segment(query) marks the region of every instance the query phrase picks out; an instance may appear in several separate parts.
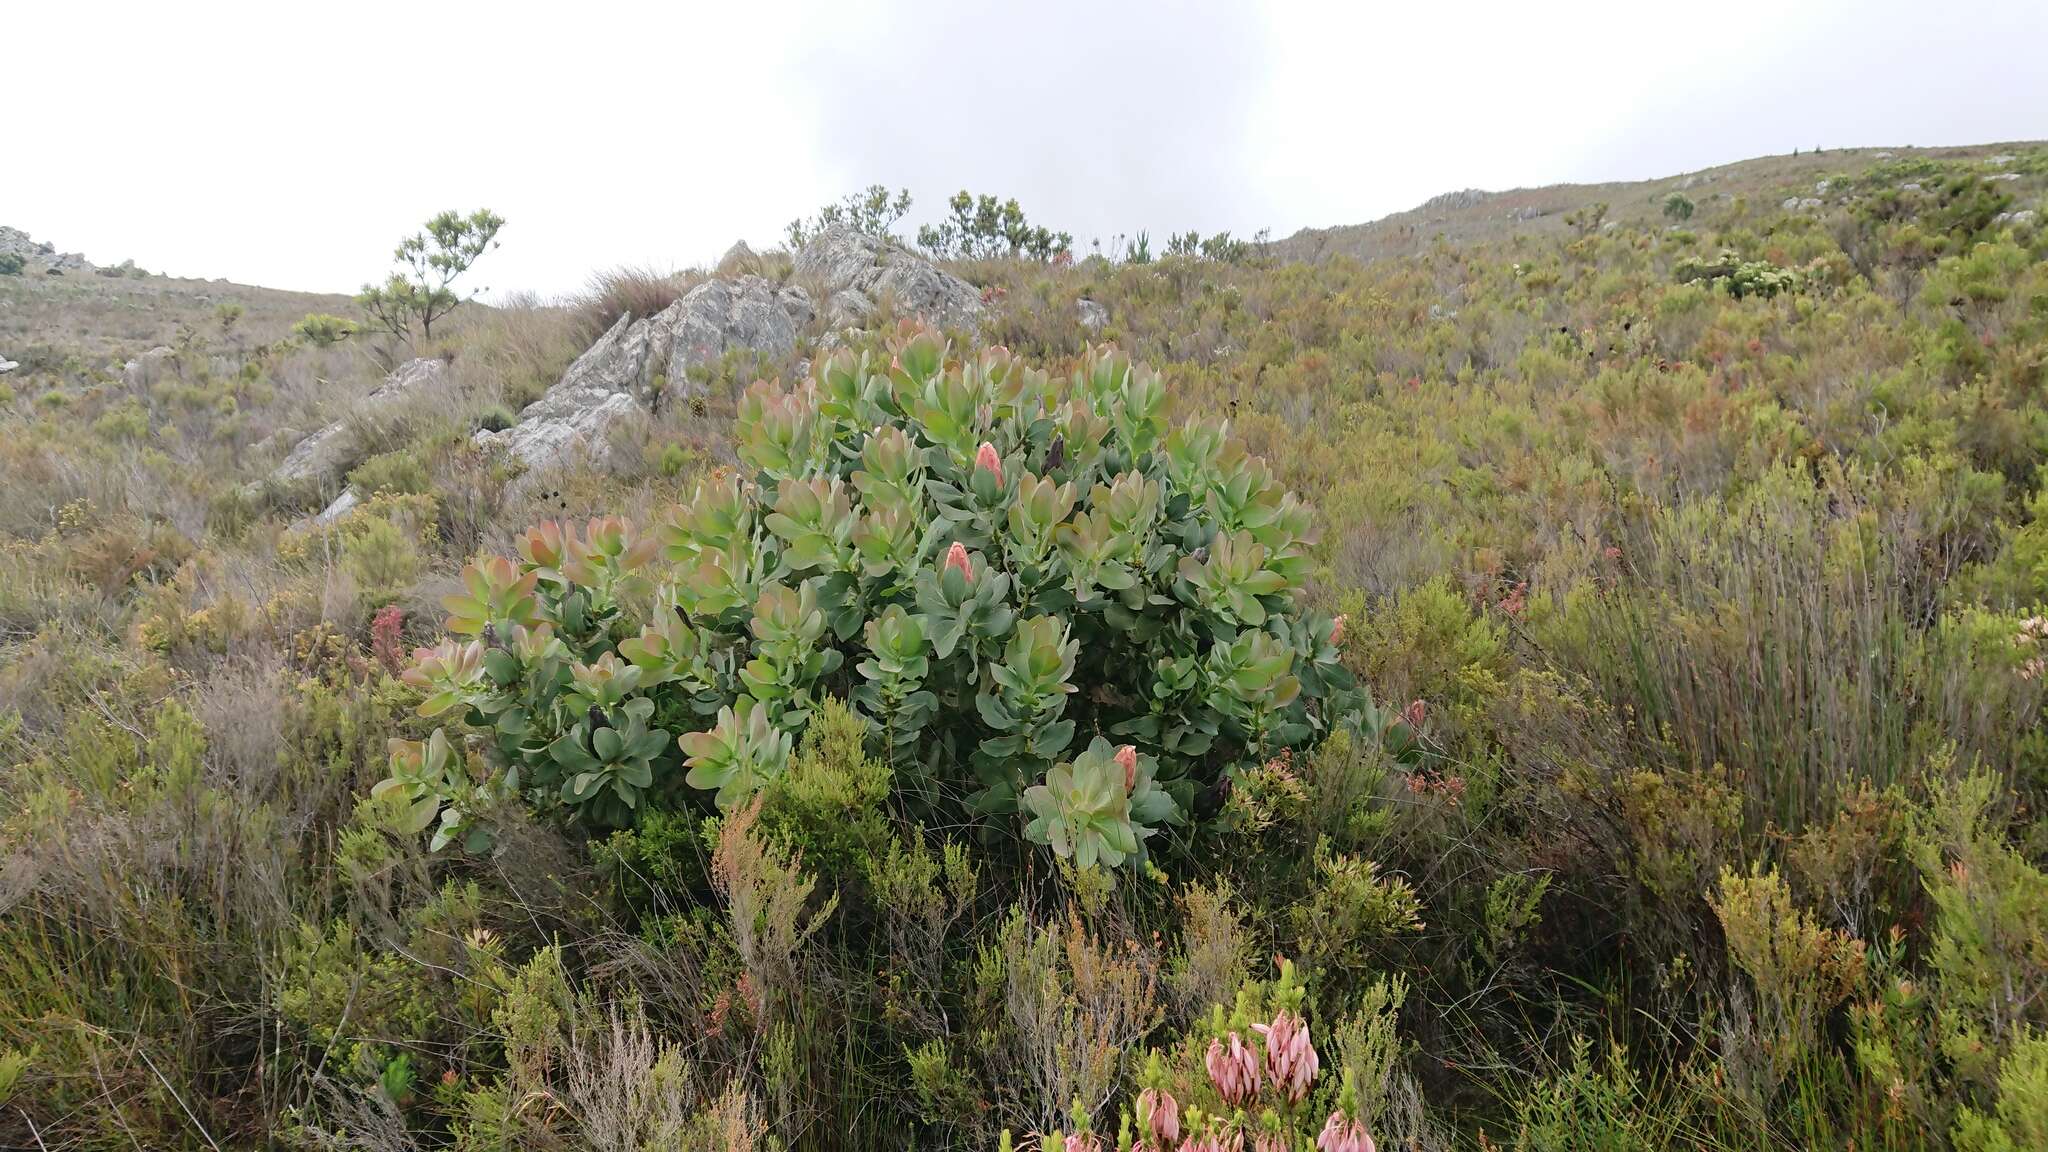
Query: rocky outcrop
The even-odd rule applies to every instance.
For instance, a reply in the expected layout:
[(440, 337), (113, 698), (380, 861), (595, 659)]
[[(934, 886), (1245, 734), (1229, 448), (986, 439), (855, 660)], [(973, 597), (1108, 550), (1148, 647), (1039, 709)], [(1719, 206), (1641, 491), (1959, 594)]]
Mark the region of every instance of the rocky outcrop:
[[(656, 316), (619, 318), (511, 428), (476, 433), (475, 443), (500, 447), (535, 475), (579, 460), (606, 464), (614, 427), (653, 404), (684, 402), (701, 394), (700, 370), (737, 351), (782, 358), (794, 353), (800, 336), (819, 308), (807, 288), (777, 284), (755, 273), (762, 261), (743, 244), (735, 245), (720, 261), (721, 275), (696, 286)], [(836, 328), (865, 324), (887, 298), (898, 314), (919, 316), (941, 324), (970, 328), (981, 315), (980, 295), (972, 286), (898, 245), (836, 225), (811, 240), (795, 258), (796, 278), (822, 294), (827, 322)]]
[(568, 462), (579, 453), (594, 460), (608, 455), (608, 433), (614, 423), (640, 409), (637, 397), (647, 395), (665, 349), (666, 335), (649, 319), (635, 322), (630, 315), (621, 315), (609, 330), (570, 366), (561, 380), (522, 412), (518, 424), (500, 431), (478, 431), (473, 440), (480, 446), (498, 446), (533, 472)]
[(777, 286), (757, 275), (701, 283), (656, 316), (636, 320), (624, 315), (568, 369), (560, 382), (524, 411), (518, 424), (502, 431), (477, 433), (477, 443), (499, 445), (532, 471), (555, 467), (577, 456), (600, 463), (608, 453), (608, 434), (613, 424), (639, 410), (644, 402), (685, 400), (702, 392), (692, 378), (692, 369), (717, 362), (730, 351), (741, 350), (776, 356), (788, 356), (814, 313), (809, 295), (800, 288)]
[(51, 243), (34, 241), (27, 233), (15, 228), (0, 226), (0, 255), (12, 255), (20, 258), (24, 264), (40, 266), (46, 275), (63, 275), (68, 272), (83, 272), (95, 270), (95, 266), (80, 253), (59, 253)]
[[(359, 461), (361, 453), (350, 421), (335, 421), (299, 441), (270, 476), (273, 481), (283, 484), (331, 485)], [(413, 359), (393, 370), (382, 383), (356, 406), (357, 414), (372, 414), (413, 397), (440, 383), (446, 376), (446, 363), (437, 359)]]
[(813, 285), (819, 293), (826, 322), (833, 328), (860, 327), (873, 317), (883, 299), (889, 299), (898, 315), (914, 315), (941, 325), (971, 328), (978, 323), (982, 310), (981, 296), (970, 284), (900, 246), (837, 223), (824, 229), (797, 253), (794, 267), (797, 278)]
[(361, 498), (352, 485), (345, 490), (321, 512), (311, 518), (311, 525), (315, 527), (326, 527), (338, 522), (361, 503)]
[(1077, 318), (1081, 327), (1091, 333), (1097, 332), (1108, 323), (1109, 316), (1106, 308), (1100, 303), (1088, 298), (1082, 298), (1077, 301)]
[(157, 346), (126, 362), (122, 374), (124, 387), (132, 391), (145, 391), (154, 385), (168, 368), (173, 366), (175, 352), (169, 347)]
[(794, 350), (798, 333), (812, 320), (813, 308), (809, 295), (801, 287), (778, 288), (759, 276), (744, 276), (734, 280), (712, 280), (698, 286), (655, 319), (666, 327), (671, 341), (666, 374), (672, 394), (693, 392), (688, 371), (701, 365), (717, 362), (728, 350), (746, 350), (784, 357)]
[(762, 260), (743, 239), (735, 242), (720, 259), (715, 268), (716, 275), (723, 277), (736, 277), (744, 275), (762, 275), (764, 268)]
[(24, 261), (48, 259), (55, 254), (54, 246), (46, 242), (36, 242), (26, 232), (10, 227), (0, 226), (0, 255), (12, 255), (21, 257)]
[(1466, 209), (1475, 207), (1491, 198), (1494, 194), (1485, 190), (1474, 188), (1467, 188), (1437, 195), (1427, 200), (1415, 210), (1419, 212), (1441, 212)]

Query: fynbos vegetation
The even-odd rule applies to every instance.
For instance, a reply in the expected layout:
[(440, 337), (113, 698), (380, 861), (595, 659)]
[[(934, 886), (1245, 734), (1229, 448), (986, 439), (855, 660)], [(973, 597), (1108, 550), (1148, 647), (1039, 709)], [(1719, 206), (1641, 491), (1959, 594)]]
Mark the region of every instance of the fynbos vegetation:
[[(65, 1149), (1035, 1149), (1055, 1152), (1369, 1152), (1374, 1149), (2035, 1149), (2048, 1140), (2048, 526), (2048, 238), (2036, 224), (2048, 153), (2018, 149), (1782, 158), (1538, 205), (1461, 192), (1432, 208), (1441, 236), (1386, 227), (1252, 243), (1185, 233), (1084, 259), (992, 198), (957, 200), (946, 277), (888, 240), (909, 200), (877, 188), (798, 229), (830, 254), (735, 251), (717, 273), (602, 275), (582, 308), (437, 306), (391, 330), (426, 358), (385, 377), (352, 347), (346, 299), (179, 299), (150, 277), (176, 327), (152, 351), (103, 338), (79, 282), (32, 266), (1, 281), (12, 362), (0, 399), (0, 1146)], [(674, 339), (726, 305), (787, 324), (773, 345)], [(548, 436), (579, 396), (612, 414), (574, 453), (517, 454)], [(497, 228), (471, 217), (447, 236), (463, 268)]]

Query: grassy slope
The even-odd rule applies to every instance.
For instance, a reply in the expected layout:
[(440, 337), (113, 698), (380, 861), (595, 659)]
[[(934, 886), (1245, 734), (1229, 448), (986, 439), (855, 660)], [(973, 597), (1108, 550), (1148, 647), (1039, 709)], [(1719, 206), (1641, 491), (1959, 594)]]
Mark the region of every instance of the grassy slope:
[(69, 358), (85, 362), (117, 361), (154, 346), (175, 344), (181, 332), (216, 326), (218, 308), (233, 304), (245, 310), (239, 325), (255, 340), (274, 340), (284, 336), (294, 322), (309, 312), (343, 313), (350, 305), (348, 297), (240, 285), (221, 280), (194, 280), (155, 275), (143, 277), (104, 277), (90, 272), (50, 275), (33, 265), (23, 275), (0, 277), (0, 352), (32, 368), (47, 362), (54, 366)]
[(1316, 259), (1339, 254), (1370, 260), (1417, 254), (1439, 237), (1456, 244), (1498, 241), (1518, 235), (1557, 236), (1570, 232), (1565, 216), (1597, 202), (1609, 205), (1607, 219), (1625, 224), (1650, 224), (1660, 221), (1663, 202), (1673, 192), (1682, 192), (1704, 209), (1726, 205), (1739, 198), (1772, 201), (1796, 193), (1803, 195), (1818, 181), (1846, 174), (1855, 176), (1888, 159), (1983, 160), (1993, 156), (2018, 153), (2039, 145), (2020, 142), (1934, 148), (1865, 148), (1761, 157), (1651, 180), (1590, 184), (1564, 184), (1481, 193), (1476, 203), (1439, 204), (1456, 193), (1368, 223), (1304, 229), (1275, 243), (1275, 253), (1285, 259)]

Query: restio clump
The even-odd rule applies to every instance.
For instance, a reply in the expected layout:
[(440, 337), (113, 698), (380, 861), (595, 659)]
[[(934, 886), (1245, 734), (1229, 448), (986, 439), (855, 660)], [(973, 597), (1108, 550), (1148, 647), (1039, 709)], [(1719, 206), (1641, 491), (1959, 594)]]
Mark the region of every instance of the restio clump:
[(784, 771), (796, 742), (828, 696), (850, 702), (909, 811), (933, 819), (1019, 822), (1028, 837), (1084, 868), (1145, 859), (1148, 839), (1194, 818), (1198, 792), (1226, 789), (1233, 772), (1310, 743), (1365, 703), (1337, 658), (1338, 621), (1304, 610), (1299, 594), (1314, 537), (1310, 510), (1216, 422), (1169, 424), (1160, 376), (1103, 346), (1063, 382), (995, 347), (955, 358), (935, 332), (907, 326), (891, 342), (888, 361), (840, 350), (793, 390), (758, 382), (741, 399), (734, 436), (741, 468), (713, 474), (661, 523), (643, 529), (616, 518), (530, 528), (513, 557), (483, 557), (464, 570), (465, 593), (448, 599), (450, 640), (420, 653), (407, 679), (428, 693), (420, 712), (461, 722), (425, 744), (399, 744), (386, 790), (403, 788), (420, 830), (439, 822), (436, 843), (488, 844), (488, 804), (516, 795), (595, 829), (626, 826), (641, 812), (710, 801), (731, 810)]

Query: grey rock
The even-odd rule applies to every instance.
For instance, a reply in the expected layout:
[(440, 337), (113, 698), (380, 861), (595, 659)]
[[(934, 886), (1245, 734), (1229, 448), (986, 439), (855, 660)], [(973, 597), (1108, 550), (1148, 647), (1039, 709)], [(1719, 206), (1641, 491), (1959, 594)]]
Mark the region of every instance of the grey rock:
[(123, 369), (123, 382), (125, 387), (133, 391), (145, 391), (154, 386), (167, 369), (174, 366), (175, 352), (167, 346), (157, 346), (126, 362)]
[(1096, 301), (1086, 298), (1082, 298), (1077, 301), (1078, 320), (1082, 328), (1091, 333), (1097, 332), (1107, 324), (1109, 318), (1107, 309)]
[(1781, 209), (1787, 211), (1811, 210), (1823, 207), (1823, 201), (1813, 197), (1788, 197), (1781, 204)]
[(2013, 154), (2000, 154), (1989, 157), (1985, 162), (1988, 166), (2003, 166), (2012, 163), (2017, 157)]
[(722, 277), (735, 277), (743, 275), (760, 275), (762, 271), (762, 260), (743, 239), (734, 243), (719, 260), (716, 266), (716, 274)]
[(501, 447), (533, 473), (581, 459), (603, 464), (609, 454), (609, 431), (616, 422), (644, 410), (643, 403), (655, 399), (657, 377), (667, 380), (667, 397), (682, 400), (701, 391), (689, 378), (691, 369), (716, 362), (735, 349), (785, 357), (794, 352), (798, 335), (814, 316), (810, 298), (801, 288), (779, 286), (752, 275), (706, 281), (691, 290), (657, 315), (637, 320), (625, 315), (568, 368), (561, 380), (521, 413), (519, 424), (501, 431), (477, 433), (476, 443)]
[(971, 285), (897, 244), (862, 233), (844, 225), (832, 225), (813, 238), (795, 257), (795, 275), (818, 289), (826, 322), (833, 328), (860, 326), (872, 317), (883, 297), (891, 300), (899, 314), (914, 315), (938, 324), (973, 329), (982, 314), (981, 296)]
[(614, 425), (645, 411), (629, 394), (610, 393), (595, 397), (583, 396), (588, 402), (578, 406), (569, 396), (557, 396), (551, 404), (546, 396), (527, 411), (546, 405), (541, 411), (523, 419), (519, 424), (499, 432), (479, 432), (474, 441), (481, 446), (500, 448), (532, 474), (580, 461), (603, 466), (611, 460), (609, 434)]
[(46, 258), (54, 253), (54, 247), (47, 242), (39, 243), (35, 241), (24, 231), (0, 225), (0, 254), (7, 254), (19, 256), (25, 260)]
[(670, 330), (652, 318), (636, 321), (629, 315), (621, 315), (604, 335), (572, 363), (560, 381), (522, 411), (519, 423), (500, 431), (479, 431), (472, 440), (480, 446), (497, 446), (533, 473), (566, 463), (580, 455), (596, 462), (608, 456), (610, 426), (642, 408), (636, 398), (651, 392), (653, 376), (668, 355)]
[(313, 525), (323, 527), (333, 524), (355, 509), (362, 502), (360, 497), (353, 486), (347, 488), (324, 509), (310, 519)]
[(0, 374), (5, 374), (13, 371), (19, 367), (19, 363), (6, 358), (4, 355), (0, 355)]
[(799, 332), (812, 321), (814, 310), (808, 293), (796, 286), (779, 288), (763, 278), (749, 275), (730, 280), (716, 279), (698, 285), (655, 319), (655, 325), (666, 330), (668, 343), (667, 376), (671, 396), (686, 397), (702, 391), (689, 381), (689, 369), (719, 361), (730, 350), (747, 350), (779, 357), (793, 353)]
[[(322, 485), (332, 483), (358, 462), (361, 454), (353, 427), (346, 419), (326, 425), (298, 442), (271, 475), (272, 480), (282, 484), (313, 483)], [(414, 359), (398, 366), (356, 406), (356, 413), (371, 413), (393, 405), (441, 382), (446, 376), (446, 364), (438, 359)]]
[(2031, 208), (1999, 213), (1994, 219), (1994, 224), (2007, 224), (2019, 226), (2025, 226), (2033, 224), (2037, 217), (2037, 212)]
[(2021, 174), (2010, 172), (2004, 172), (1991, 175), (1985, 177), (1986, 181), (1997, 182), (2015, 182), (2021, 179)]
[(1831, 181), (1823, 179), (1815, 183), (1815, 194), (1824, 194), (1830, 189)]
[(1887, 150), (1881, 150), (1874, 153), (1874, 158), (1882, 160), (1894, 158), (1894, 152)]
[[(645, 405), (658, 400), (682, 400), (702, 391), (690, 378), (691, 370), (717, 362), (730, 352), (747, 351), (778, 357), (793, 355), (799, 336), (816, 314), (810, 295), (803, 288), (778, 285), (756, 274), (711, 279), (690, 290), (657, 315), (638, 319), (623, 315), (568, 368), (561, 380), (521, 413), (519, 422), (509, 429), (477, 432), (473, 442), (502, 449), (534, 474), (580, 460), (601, 465), (609, 463), (610, 433), (616, 424), (646, 411)], [(728, 252), (721, 265), (743, 264), (754, 254), (742, 244)], [(665, 383), (662, 396), (657, 396), (657, 382)]]
[(1905, 182), (1898, 187), (1902, 191), (1918, 192), (1922, 191), (1922, 185), (1918, 182)]

